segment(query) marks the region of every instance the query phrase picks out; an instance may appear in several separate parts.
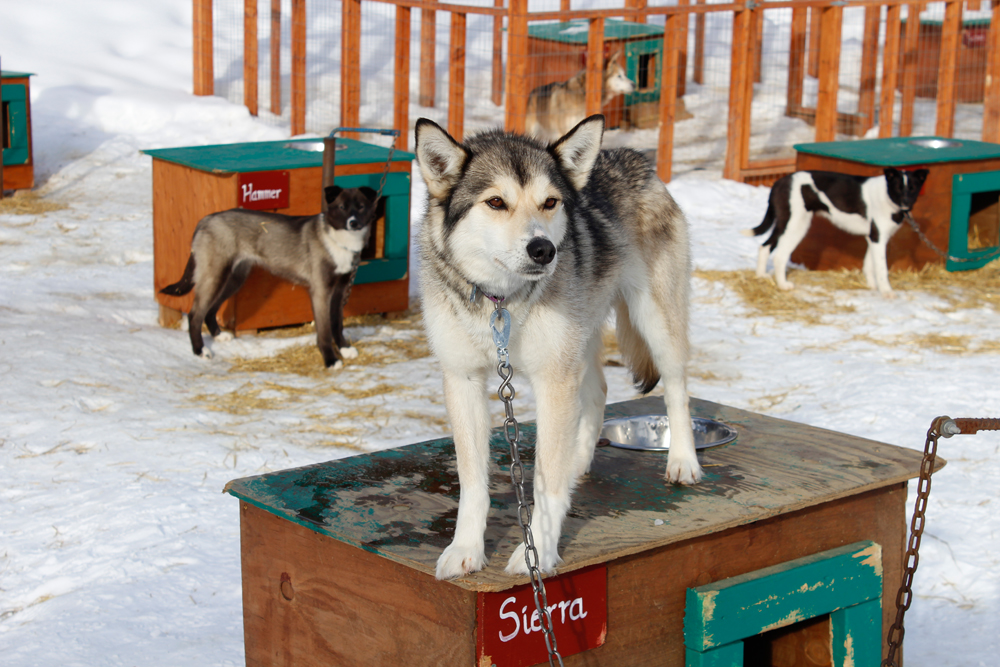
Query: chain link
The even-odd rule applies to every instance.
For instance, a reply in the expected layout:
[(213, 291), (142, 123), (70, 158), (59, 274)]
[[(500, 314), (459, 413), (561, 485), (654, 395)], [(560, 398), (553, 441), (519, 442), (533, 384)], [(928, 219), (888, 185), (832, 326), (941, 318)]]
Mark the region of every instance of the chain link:
[[(949, 261), (962, 263), (964, 262), (979, 261), (985, 258), (983, 255), (975, 257), (961, 258), (952, 256), (939, 248), (927, 237), (919, 227), (909, 211), (905, 211), (905, 218), (907, 222), (917, 235), (922, 242), (941, 257)], [(995, 251), (986, 256), (988, 262), (1000, 256), (1000, 249), (996, 249)]]
[(936, 460), (938, 440), (941, 436), (948, 438), (958, 434), (974, 434), (980, 430), (1000, 430), (1000, 419), (952, 419), (946, 416), (935, 418), (928, 431), (918, 479), (916, 500), (910, 525), (910, 533), (904, 560), (905, 564), (902, 581), (896, 597), (896, 615), (887, 635), (888, 655), (881, 663), (881, 667), (900, 667), (896, 660), (896, 654), (902, 643), (905, 632), (903, 619), (913, 600), (912, 586), (913, 578), (919, 562), (919, 549), (925, 525), (925, 514), (931, 486), (931, 478)]
[[(502, 381), (497, 393), (505, 408), (504, 434), (508, 444), (511, 458), (510, 475), (517, 500), (517, 520), (522, 532), (525, 549), (525, 559), (533, 592), (535, 605), (543, 631), (551, 667), (564, 665), (558, 649), (541, 572), (538, 566), (539, 559), (530, 526), (531, 513), (525, 497), (524, 484), (524, 469), (519, 456), (520, 433), (519, 425), (513, 413), (514, 388), (512, 384), (513, 370), (509, 363), (508, 347), (510, 327), (510, 315), (501, 305), (501, 299), (495, 302), (495, 309), (490, 320), (490, 327), (497, 350), (497, 371)], [(496, 325), (498, 318), (501, 322), (501, 329), (497, 329)]]

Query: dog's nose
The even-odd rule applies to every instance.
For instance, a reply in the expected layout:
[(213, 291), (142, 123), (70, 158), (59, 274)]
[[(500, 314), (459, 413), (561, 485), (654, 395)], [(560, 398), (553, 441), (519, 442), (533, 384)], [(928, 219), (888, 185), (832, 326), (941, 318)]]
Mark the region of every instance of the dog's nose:
[(527, 251), (532, 260), (537, 264), (545, 266), (552, 261), (556, 253), (556, 249), (553, 243), (547, 239), (539, 237), (535, 237), (527, 245)]

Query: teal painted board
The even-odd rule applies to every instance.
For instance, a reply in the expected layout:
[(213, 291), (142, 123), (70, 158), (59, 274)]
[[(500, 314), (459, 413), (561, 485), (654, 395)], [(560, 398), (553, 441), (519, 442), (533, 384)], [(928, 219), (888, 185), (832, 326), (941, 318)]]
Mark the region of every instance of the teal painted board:
[[(977, 269), (1000, 257), (1000, 250), (997, 246), (974, 249), (968, 248), (968, 236), (973, 193), (1000, 191), (1000, 171), (990, 171), (964, 174), (954, 174), (952, 178), (952, 199), (951, 222), (949, 229), (948, 259), (946, 265), (948, 271), (960, 271)], [(961, 258), (968, 261), (955, 261), (949, 257)]]
[[(577, 486), (560, 545), (564, 572), (672, 544), (905, 481), (918, 475), (921, 455), (915, 451), (764, 416), (692, 398), (692, 415), (721, 421), (734, 427), (739, 435), (735, 443), (698, 452), (705, 469), (705, 480), (692, 487), (666, 484), (663, 480), (666, 454), (598, 447), (590, 473)], [(226, 486), (230, 493), (266, 511), (323, 534), (433, 576), (437, 558), (453, 536), (459, 492), (452, 439), (440, 439), (237, 480)], [(498, 428), (492, 437), (491, 509), (485, 536), (489, 565), (485, 570), (454, 581), (456, 585), (478, 591), (505, 590), (527, 579), (507, 577), (502, 568), (517, 542), (516, 505), (507, 470), (509, 463), (503, 436)], [(649, 397), (607, 406), (606, 418), (645, 414), (663, 414), (663, 398)], [(535, 425), (527, 422), (523, 427), (526, 476), (530, 495)]]
[(34, 73), (13, 71), (8, 70), (0, 71), (0, 78), (23, 78), (27, 77), (34, 76)]
[(882, 609), (880, 601), (876, 599), (830, 613), (831, 629), (831, 644), (834, 667), (860, 667), (866, 665), (879, 665), (882, 655)]
[(882, 564), (881, 547), (867, 540), (696, 588), (688, 589), (685, 613), (685, 645), (693, 650), (702, 651), (724, 645), (867, 601), (880, 599), (882, 594)]
[[(284, 170), (315, 167), (322, 167), (323, 155), (323, 139), (297, 139), (281, 141), (241, 143), (159, 149), (149, 149), (140, 151), (155, 158), (212, 173), (245, 173), (259, 171)], [(336, 163), (341, 165), (385, 163), (389, 156), (390, 149), (346, 138), (337, 138), (337, 145), (346, 147), (337, 150)], [(415, 155), (406, 151), (396, 150), (392, 157), (392, 162), (408, 162), (414, 160)]]
[(4, 110), (6, 114), (7, 146), (2, 151), (2, 163), (9, 166), (27, 164), (29, 160), (29, 146), (26, 85), (22, 84), (4, 84), (0, 90)]
[[(894, 137), (888, 138), (845, 141), (822, 142), (798, 144), (793, 147), (797, 152), (858, 162), (864, 164), (887, 167), (901, 167), (939, 163), (991, 159), (1000, 158), (1000, 144), (963, 139), (959, 140), (945, 139), (937, 137)], [(936, 140), (945, 141), (957, 141), (960, 145), (952, 147), (934, 148), (926, 147), (914, 141)]]
[(686, 649), (685, 667), (743, 667), (744, 661), (744, 647), (742, 641), (702, 652), (697, 651)]
[[(574, 21), (555, 23), (537, 23), (529, 25), (529, 37), (563, 43), (584, 45), (588, 44), (589, 26), (589, 20), (575, 20)], [(606, 19), (604, 23), (604, 41), (611, 41), (637, 39), (648, 39), (652, 37), (663, 37), (663, 27), (650, 24), (643, 24), (614, 19)]]

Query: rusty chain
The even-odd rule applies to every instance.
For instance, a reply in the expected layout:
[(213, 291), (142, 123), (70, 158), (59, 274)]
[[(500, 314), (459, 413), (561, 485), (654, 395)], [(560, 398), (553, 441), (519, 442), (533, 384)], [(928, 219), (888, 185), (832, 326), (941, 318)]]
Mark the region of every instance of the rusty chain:
[(919, 560), (919, 549), (925, 525), (925, 513), (931, 486), (931, 478), (936, 460), (938, 440), (942, 437), (948, 438), (958, 434), (974, 434), (981, 430), (1000, 430), (1000, 419), (976, 419), (966, 418), (952, 419), (946, 416), (942, 416), (935, 419), (928, 430), (918, 480), (916, 500), (910, 524), (910, 532), (904, 561), (905, 565), (901, 584), (896, 597), (896, 615), (887, 635), (888, 655), (881, 663), (881, 667), (900, 667), (896, 660), (896, 653), (901, 645), (905, 634), (903, 619), (912, 602), (912, 582)]
[(1000, 249), (997, 249), (988, 255), (980, 255), (975, 257), (959, 258), (951, 255), (942, 250), (927, 237), (918, 225), (912, 216), (911, 211), (904, 211), (906, 221), (922, 242), (937, 254), (946, 260), (959, 263), (977, 261), (987, 258), (987, 261), (992, 261), (1000, 256)]

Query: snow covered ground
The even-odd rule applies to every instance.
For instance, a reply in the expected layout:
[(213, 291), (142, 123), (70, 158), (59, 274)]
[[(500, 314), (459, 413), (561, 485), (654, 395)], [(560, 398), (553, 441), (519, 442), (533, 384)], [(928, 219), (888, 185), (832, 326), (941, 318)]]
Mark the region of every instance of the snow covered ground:
[[(189, 0), (63, 2), (36, 0), (4, 8), (0, 31), (4, 68), (31, 72), (38, 196), (62, 209), (36, 213), (0, 212), (0, 624), (0, 654), (4, 665), (242, 665), (243, 659), (237, 501), (219, 492), (231, 479), (429, 439), (448, 432), (435, 362), (418, 354), (420, 331), (412, 321), (364, 323), (348, 331), (368, 360), (331, 375), (249, 371), (236, 358), (267, 358), (292, 346), (311, 345), (311, 335), (246, 337), (213, 345), (217, 357), (208, 363), (191, 355), (185, 332), (159, 328), (152, 290), (151, 161), (139, 149), (284, 138), (288, 128), (264, 124), (223, 99), (191, 97)], [(725, 284), (698, 277), (694, 282), (692, 394), (718, 402), (912, 448), (922, 448), (925, 430), (934, 416), (996, 416), (1000, 397), (996, 369), (1000, 316), (993, 308), (957, 309), (926, 293), (902, 290), (893, 302), (864, 291), (841, 291), (831, 297), (854, 311), (829, 314), (816, 325), (757, 316)], [(1000, 612), (1000, 436), (994, 433), (943, 441), (941, 453), (950, 463), (935, 479), (912, 608), (907, 616), (906, 655), (908, 667), (995, 665)], [(737, 231), (759, 222), (768, 191), (721, 180), (715, 171), (695, 171), (668, 186), (691, 219), (696, 267), (705, 270), (750, 269), (757, 249)], [(608, 368), (611, 401), (635, 396), (620, 368)], [(958, 350), (920, 344), (933, 334), (963, 341)], [(518, 417), (533, 418), (532, 396), (518, 387)], [(412, 218), (419, 220), (425, 191), (416, 179)]]

